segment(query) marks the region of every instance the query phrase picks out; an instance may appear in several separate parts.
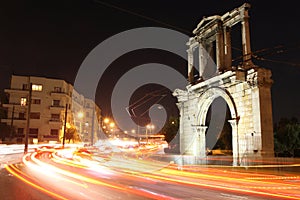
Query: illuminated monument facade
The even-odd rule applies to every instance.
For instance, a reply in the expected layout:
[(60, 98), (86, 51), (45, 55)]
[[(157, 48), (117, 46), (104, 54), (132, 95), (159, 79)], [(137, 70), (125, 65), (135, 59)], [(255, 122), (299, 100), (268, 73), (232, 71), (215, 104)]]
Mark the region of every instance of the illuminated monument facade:
[[(251, 6), (247, 3), (221, 16), (216, 15), (205, 18), (201, 21), (193, 32), (194, 36), (189, 39), (188, 44), (188, 70), (189, 84), (185, 90), (176, 89), (173, 94), (178, 100), (177, 104), (180, 112), (180, 126), (179, 130), (180, 138), (180, 153), (186, 155), (192, 155), (202, 157), (206, 156), (208, 146), (215, 144), (215, 141), (208, 141), (208, 130), (215, 128), (211, 126), (213, 119), (208, 126), (207, 121), (209, 109), (213, 102), (218, 98), (226, 102), (225, 107), (229, 108), (230, 113), (230, 117), (225, 119), (231, 124), (232, 144), (232, 152), (235, 164), (241, 162), (245, 157), (254, 156), (274, 156), (273, 130), (271, 92), (271, 86), (273, 82), (271, 78), (271, 71), (254, 65), (251, 59), (252, 55), (250, 45), (249, 17), (248, 11)], [(242, 62), (239, 66), (232, 66), (231, 30), (233, 26), (238, 24), (241, 26)], [(213, 108), (211, 111), (213, 116)]]

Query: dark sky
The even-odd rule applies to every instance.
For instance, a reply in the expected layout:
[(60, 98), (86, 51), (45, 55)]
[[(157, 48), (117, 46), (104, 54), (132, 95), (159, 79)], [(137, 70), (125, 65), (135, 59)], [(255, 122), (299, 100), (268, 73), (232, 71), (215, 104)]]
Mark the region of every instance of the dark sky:
[[(19, 75), (32, 75), (63, 79), (70, 83), (74, 82), (78, 68), (91, 50), (104, 40), (113, 35), (126, 30), (139, 27), (156, 26), (174, 29), (190, 35), (192, 31), (203, 17), (217, 14), (221, 15), (247, 2), (252, 6), (250, 13), (251, 47), (254, 52), (265, 49), (265, 54), (260, 54), (269, 61), (253, 61), (258, 65), (272, 70), (274, 83), (272, 88), (273, 102), (273, 114), (275, 122), (282, 117), (289, 117), (296, 116), (300, 120), (300, 103), (299, 80), (300, 76), (299, 25), (300, 14), (296, 2), (291, 0), (281, 1), (263, 1), (259, 0), (249, 1), (209, 0), (205, 1), (193, 0), (189, 1), (159, 0), (146, 1), (126, 0), (107, 0), (103, 1), (81, 0), (12, 0), (0, 2), (0, 90), (9, 87), (9, 80), (12, 73)], [(138, 51), (136, 55), (132, 54), (121, 57), (111, 67), (111, 72), (115, 73), (116, 77), (134, 65), (155, 61), (172, 65), (165, 55), (169, 53), (152, 51), (148, 52)], [(97, 102), (107, 113), (107, 95), (114, 82), (107, 83), (107, 88), (100, 88), (101, 95), (97, 93)], [(167, 55), (174, 60), (173, 65), (185, 65), (186, 63), (172, 55)], [(232, 37), (239, 38), (235, 32)], [(120, 65), (125, 68), (120, 70)], [(180, 72), (185, 73), (185, 68)], [(106, 81), (111, 79), (107, 76)]]

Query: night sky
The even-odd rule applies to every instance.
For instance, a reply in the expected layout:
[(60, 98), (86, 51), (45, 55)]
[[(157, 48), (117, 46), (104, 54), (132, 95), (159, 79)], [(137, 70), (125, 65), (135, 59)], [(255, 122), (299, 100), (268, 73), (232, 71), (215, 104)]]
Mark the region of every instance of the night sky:
[[(272, 70), (274, 83), (272, 87), (273, 113), (275, 123), (282, 117), (290, 117), (294, 116), (300, 119), (300, 94), (299, 90), (300, 66), (300, 33), (299, 22), (300, 16), (297, 1), (288, 0), (284, 1), (232, 1), (224, 0), (190, 1), (154, 0), (150, 1), (122, 0), (97, 1), (87, 0), (29, 0), (25, 1), (17, 0), (1, 1), (0, 10), (0, 89), (2, 93), (4, 88), (8, 88), (11, 74), (24, 75), (45, 76), (51, 78), (63, 79), (70, 83), (74, 83), (77, 71), (84, 59), (92, 49), (104, 40), (115, 34), (134, 28), (152, 26), (170, 28), (192, 36), (192, 32), (203, 16), (221, 15), (247, 2), (251, 4), (250, 15), (251, 46), (253, 52), (266, 59), (265, 61), (253, 60), (255, 64)], [(114, 62), (101, 80), (107, 83), (105, 87), (99, 87), (96, 97), (96, 102), (103, 110), (104, 114), (109, 112), (109, 95), (118, 77), (134, 66), (153, 61), (162, 63), (177, 68), (181, 73), (186, 74), (186, 62), (170, 53), (151, 50), (147, 51), (141, 50), (124, 55)], [(240, 40), (240, 31), (234, 31), (232, 42)], [(154, 92), (162, 88), (150, 87)], [(134, 101), (144, 95), (138, 95)]]

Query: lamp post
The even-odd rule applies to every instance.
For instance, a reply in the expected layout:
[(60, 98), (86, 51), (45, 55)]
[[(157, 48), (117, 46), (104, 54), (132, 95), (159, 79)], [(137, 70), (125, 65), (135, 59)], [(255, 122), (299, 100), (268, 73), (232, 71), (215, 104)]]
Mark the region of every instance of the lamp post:
[(109, 126), (110, 126), (113, 138), (115, 137), (114, 132), (115, 123), (114, 122), (110, 122)]
[(148, 130), (147, 132), (148, 128), (150, 130), (150, 134), (152, 134), (152, 130), (156, 127), (152, 124), (148, 124), (146, 127), (146, 144), (148, 144)]
[(79, 120), (79, 130), (81, 138), (82, 138), (82, 120), (84, 115), (83, 112), (79, 112), (77, 115), (77, 116)]

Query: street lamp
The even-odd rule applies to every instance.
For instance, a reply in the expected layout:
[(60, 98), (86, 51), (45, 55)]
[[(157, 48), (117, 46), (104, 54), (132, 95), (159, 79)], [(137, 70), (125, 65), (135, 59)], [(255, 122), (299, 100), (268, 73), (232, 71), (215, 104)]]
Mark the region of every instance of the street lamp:
[(152, 130), (156, 127), (152, 124), (148, 124), (146, 127), (146, 142), (148, 145), (148, 130), (147, 132), (148, 128), (150, 130), (150, 134), (152, 134)]
[(112, 122), (108, 125), (110, 126), (113, 137), (114, 138), (115, 137), (114, 132), (115, 123), (113, 122)]
[(108, 119), (110, 118), (104, 118), (103, 122), (106, 124), (108, 124), (110, 120)]
[(79, 130), (81, 138), (82, 138), (82, 120), (84, 116), (84, 115), (82, 111), (81, 111), (77, 113), (77, 116), (79, 120)]

